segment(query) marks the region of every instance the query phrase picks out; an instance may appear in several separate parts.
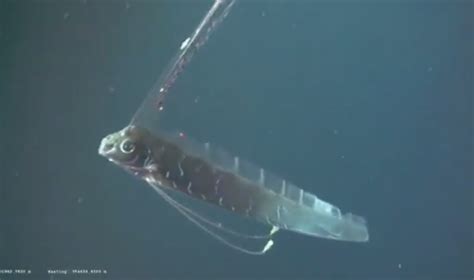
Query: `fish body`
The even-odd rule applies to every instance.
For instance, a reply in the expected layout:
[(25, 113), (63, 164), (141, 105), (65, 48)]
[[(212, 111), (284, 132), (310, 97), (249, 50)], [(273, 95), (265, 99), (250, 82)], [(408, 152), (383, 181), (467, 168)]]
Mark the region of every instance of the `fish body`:
[(344, 214), (336, 207), (299, 188), (287, 181), (279, 178), (236, 157), (232, 157), (222, 152), (211, 149), (209, 144), (205, 144), (201, 150), (187, 149), (182, 140), (168, 136), (156, 136), (146, 129), (135, 125), (129, 125), (122, 130), (104, 138), (99, 149), (99, 153), (118, 165), (156, 187), (177, 191), (235, 213), (275, 227), (313, 236), (345, 241), (364, 242), (370, 240), (365, 220), (361, 217), (349, 213)]

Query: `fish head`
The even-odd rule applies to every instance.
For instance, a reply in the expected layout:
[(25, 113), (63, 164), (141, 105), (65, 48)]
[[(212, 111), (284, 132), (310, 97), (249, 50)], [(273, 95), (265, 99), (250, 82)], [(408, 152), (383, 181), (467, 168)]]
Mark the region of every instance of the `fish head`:
[(144, 130), (134, 125), (130, 125), (121, 130), (108, 135), (102, 139), (101, 143), (98, 150), (98, 153), (106, 158), (110, 161), (129, 170), (136, 171), (143, 168), (150, 155), (150, 150), (146, 142), (146, 134)]

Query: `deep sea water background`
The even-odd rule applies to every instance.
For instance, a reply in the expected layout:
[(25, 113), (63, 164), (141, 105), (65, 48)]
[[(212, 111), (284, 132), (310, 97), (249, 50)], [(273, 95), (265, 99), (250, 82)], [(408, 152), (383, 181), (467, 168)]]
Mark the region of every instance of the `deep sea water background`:
[(101, 137), (126, 125), (160, 72), (209, 7), (210, 1), (0, 1), (0, 123), (2, 127), (0, 201), (0, 269), (31, 268), (34, 277), (44, 278), (48, 269), (99, 268), (108, 270), (108, 278), (211, 279), (341, 279), (472, 279), (473, 273), (473, 27), (473, 1), (241, 1), (176, 83), (163, 126), (183, 130), (198, 140), (211, 141), (248, 160), (266, 168), (338, 206), (367, 218), (371, 235), (370, 243), (356, 244), (322, 240), (281, 231), (275, 238), (276, 246), (264, 257), (245, 256), (217, 243), (180, 216), (144, 184), (96, 155)]

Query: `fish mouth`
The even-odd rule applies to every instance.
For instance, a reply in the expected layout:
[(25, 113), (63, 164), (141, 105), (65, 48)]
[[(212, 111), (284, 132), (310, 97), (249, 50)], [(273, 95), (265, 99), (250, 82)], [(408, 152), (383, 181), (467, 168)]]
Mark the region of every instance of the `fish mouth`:
[(110, 142), (110, 136), (109, 136), (102, 138), (100, 145), (98, 149), (98, 154), (105, 157), (109, 157), (110, 154), (114, 153), (116, 149), (114, 144)]

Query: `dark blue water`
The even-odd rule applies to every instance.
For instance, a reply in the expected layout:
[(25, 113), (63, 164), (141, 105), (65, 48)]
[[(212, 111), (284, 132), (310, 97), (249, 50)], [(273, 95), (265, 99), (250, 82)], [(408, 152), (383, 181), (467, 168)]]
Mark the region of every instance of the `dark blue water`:
[[(108, 279), (350, 279), (473, 279), (473, 264), (473, 25), (473, 1), (242, 1), (176, 83), (163, 127), (184, 130), (195, 138), (215, 143), (290, 180), (347, 211), (367, 217), (372, 240), (365, 244), (342, 243), (279, 232), (274, 248), (264, 257), (251, 257), (224, 247), (189, 223), (142, 183), (97, 155), (100, 138), (126, 125), (148, 90), (181, 43), (209, 7), (209, 1), (106, 2), (102, 1), (6, 1), (0, 2), (0, 114), (1, 136), (0, 227), (0, 269), (30, 269), (32, 278), (48, 278), (47, 269), (106, 269)], [(17, 276), (2, 272), (0, 279)]]

